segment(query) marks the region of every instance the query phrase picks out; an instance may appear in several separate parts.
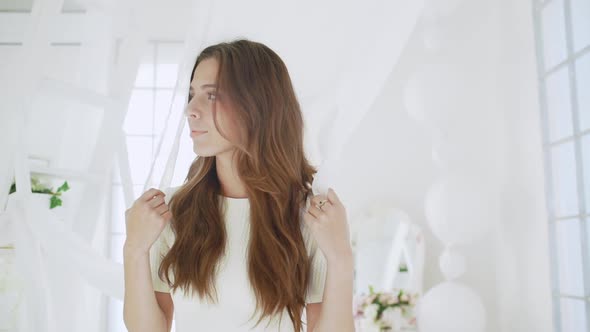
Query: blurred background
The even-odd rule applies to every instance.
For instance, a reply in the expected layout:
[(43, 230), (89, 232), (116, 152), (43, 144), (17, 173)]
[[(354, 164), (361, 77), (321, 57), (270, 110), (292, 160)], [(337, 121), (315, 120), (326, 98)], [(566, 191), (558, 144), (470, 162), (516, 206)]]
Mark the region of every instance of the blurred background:
[[(320, 168), (320, 183), (336, 188), (347, 207), (355, 256), (355, 315), (359, 331), (432, 331), (573, 332), (590, 331), (590, 90), (590, 0), (495, 0), (285, 1), (173, 0), (169, 1), (55, 0), (0, 0), (0, 187), (0, 308), (0, 331), (126, 331), (122, 316), (123, 274), (121, 262), (125, 231), (124, 212), (146, 188), (180, 186), (195, 156), (183, 115), (191, 69), (198, 52), (210, 44), (241, 38), (262, 42), (277, 52), (288, 68), (306, 120), (305, 145), (310, 160)], [(368, 297), (372, 293), (400, 295), (399, 290), (411, 295), (394, 304)], [(378, 308), (391, 311), (391, 315), (375, 315)]]

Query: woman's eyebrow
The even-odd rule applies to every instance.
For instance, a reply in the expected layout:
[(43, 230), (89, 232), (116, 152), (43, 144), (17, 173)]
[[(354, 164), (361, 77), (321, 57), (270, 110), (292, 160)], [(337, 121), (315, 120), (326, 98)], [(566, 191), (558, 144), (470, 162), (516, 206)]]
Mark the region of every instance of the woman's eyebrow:
[[(203, 84), (202, 86), (201, 84), (201, 89), (207, 88), (210, 87), (217, 88), (217, 85), (215, 84)], [(191, 85), (189, 90), (192, 91), (194, 89), (192, 85)]]

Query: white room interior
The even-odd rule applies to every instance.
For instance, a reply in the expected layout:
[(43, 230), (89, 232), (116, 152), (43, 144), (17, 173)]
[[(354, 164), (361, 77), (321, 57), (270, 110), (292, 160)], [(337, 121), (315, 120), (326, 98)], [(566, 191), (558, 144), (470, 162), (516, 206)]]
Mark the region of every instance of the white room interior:
[[(0, 281), (2, 331), (126, 331), (121, 314), (122, 248), (125, 238), (124, 210), (147, 188), (181, 185), (194, 155), (181, 117), (191, 63), (204, 45), (240, 37), (263, 41), (285, 58), (306, 119), (306, 145), (311, 161), (325, 165), (321, 178), (337, 189), (347, 206), (357, 256), (355, 294), (367, 293), (370, 284), (378, 288), (405, 280), (402, 273), (388, 267), (386, 258), (401, 224), (408, 223), (422, 239), (424, 258), (414, 254), (410, 273), (415, 289), (425, 300), (432, 289), (451, 280), (467, 287), (483, 304), (485, 332), (590, 332), (590, 228), (586, 217), (590, 206), (590, 93), (590, 0), (453, 0), (278, 3), (260, 0), (247, 3), (203, 0), (146, 1), (0, 0), (0, 87), (2, 92), (0, 184), (6, 187), (37, 173), (57, 187), (67, 180), (71, 187), (54, 213), (66, 239), (61, 244), (42, 234), (43, 230), (59, 232), (30, 221), (48, 215), (24, 207), (40, 207), (38, 195), (28, 201), (0, 191), (0, 248)], [(434, 331), (427, 322), (474, 321), (455, 326), (478, 326), (475, 318), (466, 316), (459, 298), (438, 302), (431, 291), (430, 303), (438, 303), (443, 319), (425, 309), (421, 331)], [(444, 211), (460, 219), (461, 236), (433, 226)], [(80, 265), (65, 263), (65, 244), (70, 242), (91, 250), (69, 253)], [(458, 265), (447, 265), (452, 278), (441, 271), (440, 255), (448, 252)], [(89, 279), (101, 266), (110, 269)], [(33, 292), (44, 292), (35, 303)]]

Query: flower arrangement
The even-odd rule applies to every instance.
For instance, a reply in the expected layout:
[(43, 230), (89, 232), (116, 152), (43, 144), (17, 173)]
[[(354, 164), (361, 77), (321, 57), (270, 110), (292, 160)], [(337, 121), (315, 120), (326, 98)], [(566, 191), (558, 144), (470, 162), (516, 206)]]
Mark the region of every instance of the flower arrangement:
[(401, 289), (397, 289), (391, 292), (375, 292), (372, 286), (369, 286), (369, 295), (363, 294), (356, 298), (354, 312), (354, 317), (363, 332), (374, 331), (378, 332), (387, 331), (399, 331), (405, 329), (416, 329), (416, 318), (414, 312), (414, 307), (419, 296), (418, 294), (410, 294)]
[[(48, 185), (41, 182), (37, 176), (31, 176), (31, 188), (33, 193), (38, 193), (49, 194), (51, 195), (50, 202), (50, 210), (58, 206), (62, 206), (62, 201), (60, 197), (62, 193), (70, 189), (70, 188), (66, 180), (55, 192)], [(9, 193), (10, 195), (16, 191), (16, 184), (13, 182), (10, 188)]]

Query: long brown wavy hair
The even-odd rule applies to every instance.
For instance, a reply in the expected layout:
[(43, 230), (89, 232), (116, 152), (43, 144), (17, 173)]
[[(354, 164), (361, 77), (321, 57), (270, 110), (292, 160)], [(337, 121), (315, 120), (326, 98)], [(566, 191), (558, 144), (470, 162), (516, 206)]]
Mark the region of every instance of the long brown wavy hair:
[[(301, 319), (305, 304), (310, 265), (301, 230), (301, 210), (311, 192), (311, 185), (316, 170), (305, 157), (303, 143), (303, 116), (285, 64), (276, 53), (262, 43), (242, 39), (207, 47), (197, 57), (191, 76), (191, 83), (198, 63), (208, 58), (214, 58), (219, 62), (217, 89), (224, 94), (224, 102), (228, 102), (230, 115), (239, 124), (238, 141), (233, 142), (236, 147), (235, 156), (240, 178), (245, 184), (250, 207), (250, 234), (248, 252), (248, 277), (256, 298), (256, 309), (252, 317), (260, 311), (257, 326), (263, 319), (287, 311), (296, 331), (303, 329)], [(217, 176), (215, 157), (197, 157), (191, 166), (185, 181), (168, 203), (172, 215), (171, 228), (175, 235), (175, 242), (163, 259), (158, 271), (160, 277), (165, 277), (172, 289), (181, 288), (186, 293), (190, 289), (201, 297), (216, 301), (217, 293), (215, 285), (216, 269), (226, 249), (226, 227), (222, 216), (221, 187)], [(174, 278), (172, 282), (167, 273), (172, 268)]]

